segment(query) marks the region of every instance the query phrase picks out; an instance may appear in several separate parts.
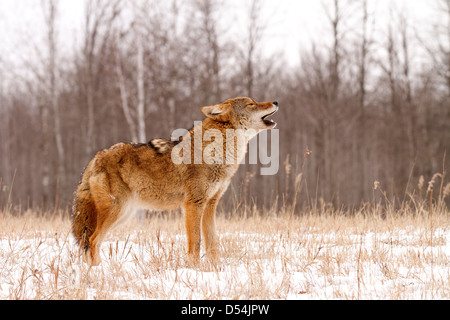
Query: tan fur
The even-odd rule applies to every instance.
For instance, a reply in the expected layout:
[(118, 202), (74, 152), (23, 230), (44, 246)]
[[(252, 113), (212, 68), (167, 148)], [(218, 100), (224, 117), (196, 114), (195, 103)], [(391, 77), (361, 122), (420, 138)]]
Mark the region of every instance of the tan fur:
[[(100, 264), (99, 247), (107, 231), (122, 222), (129, 216), (135, 208), (144, 208), (165, 210), (183, 207), (185, 211), (185, 223), (187, 235), (189, 262), (196, 263), (199, 259), (201, 231), (203, 235), (206, 253), (213, 259), (217, 258), (217, 243), (215, 229), (215, 213), (218, 202), (229, 186), (232, 177), (238, 168), (238, 161), (232, 164), (193, 164), (173, 164), (170, 154), (176, 143), (168, 140), (155, 139), (146, 144), (135, 144), (119, 143), (106, 150), (98, 152), (86, 168), (76, 192), (73, 207), (73, 233), (91, 266)], [(221, 104), (201, 108), (206, 117), (201, 126), (196, 126), (186, 134), (192, 136), (191, 151), (192, 160), (194, 156), (194, 133), (200, 130), (216, 129), (223, 133), (225, 149), (226, 129), (254, 129), (258, 131), (273, 128), (275, 123), (263, 122), (262, 117), (275, 112), (277, 103), (257, 103), (249, 98), (238, 98), (228, 100)], [(235, 144), (236, 160), (242, 159), (245, 154), (248, 140), (252, 137), (246, 136), (243, 142)], [(201, 152), (208, 146), (208, 142), (203, 142)]]

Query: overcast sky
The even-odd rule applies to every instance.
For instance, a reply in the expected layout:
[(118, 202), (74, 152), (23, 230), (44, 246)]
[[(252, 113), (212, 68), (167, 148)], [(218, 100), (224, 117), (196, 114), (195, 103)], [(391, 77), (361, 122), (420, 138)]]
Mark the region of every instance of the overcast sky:
[[(320, 39), (326, 26), (323, 0), (265, 0), (265, 18), (270, 22), (266, 31), (266, 46), (275, 52), (282, 52), (294, 64), (298, 62), (299, 50), (314, 40)], [(42, 10), (40, 6), (41, 2), (37, 0), (0, 0), (0, 54), (7, 57), (26, 55), (31, 43), (35, 40), (37, 46), (44, 32), (44, 26), (42, 20)], [(414, 26), (426, 27), (437, 18), (435, 1), (425, 0), (369, 0), (369, 11), (374, 13), (377, 27), (381, 30), (389, 20), (389, 8), (407, 12)], [(61, 40), (69, 49), (78, 36), (74, 30), (81, 28), (82, 23), (83, 5), (84, 1), (78, 0), (60, 0), (60, 24)], [(228, 10), (236, 12), (242, 11), (243, 0), (225, 0)]]

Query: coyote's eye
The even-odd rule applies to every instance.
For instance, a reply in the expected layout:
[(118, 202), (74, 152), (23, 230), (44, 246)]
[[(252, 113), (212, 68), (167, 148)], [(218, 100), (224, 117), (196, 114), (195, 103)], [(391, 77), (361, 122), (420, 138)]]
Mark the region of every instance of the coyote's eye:
[(247, 106), (252, 107), (256, 106), (255, 105), (254, 103), (248, 103)]

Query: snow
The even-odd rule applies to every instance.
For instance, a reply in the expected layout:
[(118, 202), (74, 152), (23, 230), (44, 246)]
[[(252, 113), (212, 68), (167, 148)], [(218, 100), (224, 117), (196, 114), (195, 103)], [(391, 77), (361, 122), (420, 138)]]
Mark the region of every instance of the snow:
[(394, 229), (388, 232), (357, 234), (342, 232), (319, 233), (313, 230), (284, 234), (230, 232), (221, 235), (221, 262), (216, 266), (211, 266), (204, 256), (199, 266), (189, 269), (185, 263), (185, 236), (181, 234), (174, 235), (158, 231), (156, 236), (135, 232), (124, 238), (110, 237), (102, 244), (102, 266), (90, 268), (83, 263), (69, 234), (56, 234), (48, 232), (36, 232), (32, 234), (11, 234), (0, 238), (0, 299), (450, 299), (450, 270), (449, 266), (450, 236), (448, 228), (435, 228), (430, 246), (430, 231), (418, 228)]

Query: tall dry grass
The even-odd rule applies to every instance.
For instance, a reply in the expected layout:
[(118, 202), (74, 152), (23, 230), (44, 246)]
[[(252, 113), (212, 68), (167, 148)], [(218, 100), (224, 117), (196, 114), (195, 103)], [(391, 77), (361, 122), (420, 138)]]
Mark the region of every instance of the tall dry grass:
[(393, 211), (375, 206), (352, 212), (335, 211), (326, 206), (293, 216), (290, 209), (282, 212), (255, 212), (250, 216), (227, 217), (224, 213), (218, 215), (217, 224), (220, 241), (221, 263), (212, 266), (204, 255), (198, 268), (187, 268), (184, 224), (182, 214), (157, 214), (139, 217), (108, 235), (102, 247), (102, 266), (91, 268), (83, 263), (70, 233), (70, 219), (67, 214), (38, 214), (28, 211), (16, 216), (2, 210), (0, 217), (0, 299), (304, 299), (450, 299), (449, 246), (449, 217), (447, 208), (434, 207), (432, 217), (427, 207), (406, 206), (401, 210)]

